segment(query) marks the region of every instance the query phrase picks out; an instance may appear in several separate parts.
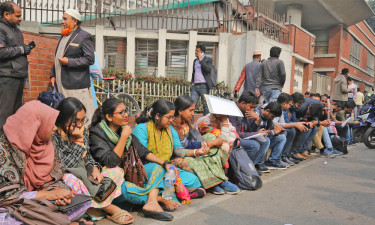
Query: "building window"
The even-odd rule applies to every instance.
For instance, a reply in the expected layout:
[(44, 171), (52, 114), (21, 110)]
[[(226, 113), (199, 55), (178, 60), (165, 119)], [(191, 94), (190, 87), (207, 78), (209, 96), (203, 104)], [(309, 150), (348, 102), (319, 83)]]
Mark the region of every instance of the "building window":
[(112, 67), (110, 68), (121, 69), (126, 69), (126, 39), (124, 38), (117, 38), (105, 37), (104, 43), (104, 47), (105, 67), (107, 68)]
[(329, 42), (327, 41), (316, 41), (315, 44), (314, 50), (314, 54), (328, 54), (328, 50)]
[(375, 58), (374, 55), (372, 55), (369, 51), (367, 59), (367, 72), (372, 75), (374, 75), (374, 66), (375, 60), (374, 62)]
[(152, 75), (156, 76), (157, 74), (158, 60), (158, 40), (154, 39), (136, 39), (136, 52), (135, 61), (136, 65), (135, 68), (135, 72), (136, 74), (145, 75)]
[(167, 40), (166, 59), (166, 76), (171, 77), (175, 77), (185, 79), (187, 79), (187, 64), (188, 42), (186, 41), (177, 41)]
[(350, 52), (350, 56), (349, 60), (353, 63), (358, 66), (360, 66), (360, 61), (361, 49), (361, 45), (352, 35), (351, 39)]

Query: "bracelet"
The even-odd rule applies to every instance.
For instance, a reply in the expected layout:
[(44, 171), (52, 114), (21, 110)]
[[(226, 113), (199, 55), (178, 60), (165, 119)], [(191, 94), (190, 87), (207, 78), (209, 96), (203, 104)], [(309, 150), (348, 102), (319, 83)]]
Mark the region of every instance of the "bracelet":
[(195, 157), (197, 157), (196, 152), (197, 148), (196, 150), (195, 148), (193, 152)]
[(203, 142), (206, 148), (207, 147), (208, 147), (207, 143), (205, 142)]
[(75, 141), (75, 143), (85, 143), (82, 141)]

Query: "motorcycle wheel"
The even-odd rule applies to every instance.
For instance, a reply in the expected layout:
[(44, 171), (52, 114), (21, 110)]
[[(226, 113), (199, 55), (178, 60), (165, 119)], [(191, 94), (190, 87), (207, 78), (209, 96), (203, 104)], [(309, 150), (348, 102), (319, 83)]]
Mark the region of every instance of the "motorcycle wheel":
[(353, 140), (359, 143), (359, 142), (363, 142), (364, 136), (365, 135), (363, 135), (368, 128), (369, 127), (364, 127), (360, 126), (362, 127), (353, 128)]
[(375, 128), (371, 127), (366, 131), (366, 133), (364, 135), (364, 143), (367, 147), (371, 149), (375, 149)]

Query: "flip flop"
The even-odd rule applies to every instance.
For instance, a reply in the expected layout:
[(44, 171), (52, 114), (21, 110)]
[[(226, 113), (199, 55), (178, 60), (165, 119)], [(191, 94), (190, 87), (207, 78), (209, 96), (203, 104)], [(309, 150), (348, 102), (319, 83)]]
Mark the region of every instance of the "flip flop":
[[(111, 216), (107, 215), (106, 218), (109, 220), (113, 221), (114, 223), (121, 224), (129, 224), (134, 222), (134, 218), (132, 217), (130, 213), (124, 210), (122, 210), (118, 212)], [(123, 217), (125, 217), (126, 216), (130, 216), (132, 219), (125, 221), (119, 220)]]

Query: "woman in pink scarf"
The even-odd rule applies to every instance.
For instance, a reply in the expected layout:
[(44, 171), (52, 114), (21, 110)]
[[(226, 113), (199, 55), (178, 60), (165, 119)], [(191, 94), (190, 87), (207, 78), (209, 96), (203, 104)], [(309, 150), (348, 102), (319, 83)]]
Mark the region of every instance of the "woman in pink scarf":
[[(55, 204), (60, 205), (70, 204), (73, 195), (69, 188), (62, 182), (63, 173), (58, 155), (55, 152), (51, 140), (53, 133), (56, 129), (54, 124), (59, 112), (38, 101), (31, 101), (23, 106), (12, 116), (8, 118), (4, 127), (4, 135), (0, 137), (0, 152), (1, 160), (0, 169), (0, 188), (15, 184), (19, 184), (21, 188), (10, 189), (0, 198), (0, 202), (4, 204), (11, 199), (23, 197), (24, 198), (34, 198), (45, 199), (55, 201)], [(74, 208), (75, 211), (67, 214), (71, 222), (78, 219), (86, 210), (89, 206), (80, 205)], [(15, 225), (20, 222), (11, 217), (1, 218), (6, 215), (0, 214), (0, 221), (5, 221), (5, 224), (10, 224)]]

